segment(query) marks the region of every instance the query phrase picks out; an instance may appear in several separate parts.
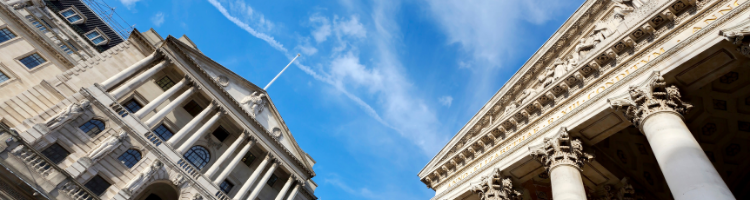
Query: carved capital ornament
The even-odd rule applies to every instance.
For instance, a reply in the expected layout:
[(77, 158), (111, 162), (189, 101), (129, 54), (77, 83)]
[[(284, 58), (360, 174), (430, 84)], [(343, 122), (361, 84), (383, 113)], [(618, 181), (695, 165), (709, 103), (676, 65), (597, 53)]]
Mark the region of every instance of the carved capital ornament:
[(684, 116), (693, 106), (686, 102), (682, 101), (679, 89), (674, 85), (667, 87), (663, 78), (658, 71), (653, 73), (645, 85), (643, 86), (632, 85), (628, 90), (628, 94), (624, 97), (608, 99), (610, 106), (615, 110), (622, 112), (634, 125), (640, 129), (645, 119), (653, 114), (661, 112), (672, 112)]
[(475, 193), (479, 195), (481, 200), (520, 200), (523, 198), (521, 192), (513, 189), (513, 185), (511, 179), (503, 176), (502, 171), (497, 167), (493, 172), (493, 173), (487, 176), (483, 176), (479, 181), (472, 184), (470, 190)]
[(584, 164), (593, 160), (594, 156), (583, 151), (582, 142), (578, 139), (574, 139), (570, 138), (568, 131), (566, 127), (562, 127), (558, 133), (551, 137), (544, 137), (542, 144), (529, 147), (530, 153), (532, 157), (542, 163), (542, 164), (548, 172), (560, 165), (567, 165), (575, 167), (582, 171)]

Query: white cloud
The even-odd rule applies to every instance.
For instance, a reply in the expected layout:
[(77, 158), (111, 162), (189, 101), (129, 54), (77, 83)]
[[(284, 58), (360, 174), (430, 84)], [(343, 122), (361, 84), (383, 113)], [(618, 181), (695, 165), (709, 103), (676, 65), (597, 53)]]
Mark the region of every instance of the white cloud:
[(366, 31), (364, 27), (359, 21), (357, 16), (351, 16), (348, 21), (345, 19), (341, 19), (343, 20), (339, 21), (337, 16), (335, 17), (334, 18), (334, 25), (338, 34), (342, 35), (351, 36), (357, 38), (362, 38), (366, 37)]
[(438, 102), (439, 102), (443, 105), (449, 107), (451, 106), (453, 100), (452, 96), (443, 96), (439, 98), (438, 97)]
[(316, 14), (311, 16), (309, 20), (315, 27), (314, 29), (311, 33), (313, 37), (317, 43), (323, 42), (327, 40), (328, 36), (330, 36), (332, 32), (331, 27), (331, 25), (328, 18)]
[(129, 9), (133, 8), (133, 6), (134, 6), (136, 2), (140, 1), (142, 0), (121, 0), (119, 1)]
[[(270, 36), (265, 33), (260, 32), (255, 29), (251, 27), (247, 20), (255, 20), (254, 24), (258, 25), (263, 26), (269, 29), (273, 26), (271, 22), (265, 20), (265, 18), (261, 15), (255, 15), (261, 17), (253, 17), (254, 12), (251, 7), (240, 0), (233, 2), (229, 2), (228, 4), (232, 5), (232, 11), (239, 13), (231, 13), (217, 0), (208, 0), (219, 12), (236, 25), (241, 28), (255, 37), (265, 41), (274, 48), (285, 53), (289, 52), (283, 45)], [(235, 17), (236, 14), (244, 18), (242, 19)]]
[(159, 27), (164, 23), (165, 19), (165, 17), (163, 13), (162, 12), (158, 12), (158, 13), (154, 15), (151, 19), (151, 20), (155, 27)]

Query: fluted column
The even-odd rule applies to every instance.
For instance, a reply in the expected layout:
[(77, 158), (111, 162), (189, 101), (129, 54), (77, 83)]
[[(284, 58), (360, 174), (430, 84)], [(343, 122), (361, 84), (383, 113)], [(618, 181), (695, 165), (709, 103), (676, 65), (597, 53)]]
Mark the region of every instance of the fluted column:
[(224, 111), (220, 106), (217, 113), (205, 123), (194, 133), (183, 143), (180, 146), (177, 150), (180, 154), (184, 154), (187, 150), (205, 134), (209, 132), (209, 130), (221, 117), (224, 113)]
[(296, 196), (298, 192), (299, 187), (304, 184), (302, 183), (304, 182), (299, 181), (295, 186), (291, 192), (288, 198), (286, 199), (289, 200), (293, 200)]
[(217, 164), (222, 163), (230, 156), (235, 149), (230, 148), (231, 150), (226, 151), (230, 153), (224, 153), (221, 158), (219, 158), (218, 163), (213, 165), (207, 172), (208, 175), (209, 173), (209, 177), (216, 173), (221, 167), (222, 171), (221, 173), (213, 182), (218, 185), (233, 171), (242, 159), (247, 152), (251, 149), (255, 142), (253, 138), (249, 138), (248, 142), (237, 154), (228, 165), (224, 165), (220, 166)]
[(189, 77), (185, 75), (185, 78), (184, 78), (169, 89), (151, 101), (142, 108), (137, 112), (134, 114), (137, 118), (141, 119), (145, 117), (147, 114), (151, 112), (157, 107), (167, 100), (167, 99), (175, 94), (181, 89), (185, 86), (190, 85), (191, 85), (191, 81)]
[(279, 161), (278, 160), (274, 160), (272, 165), (271, 166), (258, 183), (255, 188), (247, 199), (252, 200), (254, 200), (260, 193), (263, 188), (266, 184), (265, 184), (274, 172), (275, 170), (278, 166)]
[(295, 180), (295, 176), (294, 175), (290, 175), (290, 176), (282, 188), (279, 192), (280, 193), (276, 196), (275, 200), (283, 200), (283, 198), (291, 185), (294, 181)]
[(560, 200), (586, 200), (586, 195), (582, 179), (581, 174), (584, 164), (593, 160), (593, 156), (584, 152), (581, 141), (577, 139), (570, 139), (567, 128), (563, 127), (559, 132), (552, 137), (545, 137), (543, 143), (538, 145), (529, 147), (530, 153), (532, 157), (542, 163), (549, 173), (551, 182), (553, 199)]
[(193, 87), (185, 91), (179, 96), (176, 98), (161, 110), (155, 114), (155, 115), (148, 119), (145, 123), (148, 127), (153, 127), (157, 123), (162, 120), (165, 116), (173, 111), (177, 106), (181, 104), (189, 98), (197, 89)]
[(520, 200), (523, 198), (522, 195), (519, 191), (512, 188), (512, 181), (509, 177), (505, 177), (500, 169), (501, 168), (495, 168), (493, 172), (490, 176), (485, 176), (478, 182), (473, 183), (470, 187), (472, 192), (476, 193), (480, 196), (480, 200)]
[(682, 101), (679, 89), (674, 86), (667, 87), (663, 79), (659, 74), (655, 73), (644, 87), (631, 86), (628, 96), (621, 98), (608, 100), (613, 108), (625, 114), (635, 126), (639, 128), (646, 136), (672, 194), (676, 200), (718, 199), (722, 200), (735, 198), (690, 131), (683, 121), (683, 115), (687, 113), (692, 105)]
[(120, 98), (126, 94), (134, 90), (140, 86), (152, 77), (157, 73), (164, 69), (167, 65), (167, 61), (161, 61), (161, 62), (140, 74), (134, 77), (115, 89), (111, 92), (112, 96), (116, 99)]
[(198, 125), (216, 108), (217, 104), (216, 102), (211, 102), (210, 104), (184, 126), (167, 141), (168, 144), (173, 147), (180, 141), (186, 136), (187, 136), (189, 132), (193, 131), (197, 125)]
[(268, 162), (273, 160), (273, 157), (270, 153), (266, 155), (264, 159), (254, 171), (248, 179), (243, 185), (240, 189), (235, 195), (234, 200), (239, 200), (243, 198), (246, 194), (252, 185), (256, 180), (260, 174), (260, 173), (264, 171), (265, 167), (268, 163)]
[(113, 76), (101, 83), (102, 87), (106, 90), (110, 89), (114, 86), (131, 76), (137, 72), (144, 67), (148, 65), (154, 61), (158, 58), (156, 50), (155, 52), (137, 62)]

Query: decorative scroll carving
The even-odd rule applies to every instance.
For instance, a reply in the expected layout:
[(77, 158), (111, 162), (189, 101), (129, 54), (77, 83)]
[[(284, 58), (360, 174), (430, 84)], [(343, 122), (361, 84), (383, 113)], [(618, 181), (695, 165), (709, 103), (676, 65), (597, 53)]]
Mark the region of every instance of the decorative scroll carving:
[(223, 75), (219, 75), (219, 76), (214, 77), (214, 79), (219, 85), (223, 87), (227, 87), (229, 85), (229, 81), (228, 77), (227, 77)]
[(155, 160), (151, 166), (145, 169), (137, 177), (127, 184), (123, 190), (131, 194), (133, 194), (142, 186), (149, 181), (150, 178), (159, 170), (163, 167), (163, 165), (160, 160)]
[(90, 103), (88, 100), (84, 100), (79, 103), (74, 103), (70, 105), (55, 116), (46, 122), (47, 127), (52, 130), (79, 116), (83, 114), (85, 110), (90, 108)]
[(738, 46), (737, 51), (741, 52), (744, 56), (750, 56), (750, 43), (743, 42), (744, 37), (750, 35), (750, 16), (748, 18), (740, 22), (736, 25), (725, 29), (720, 30), (720, 34), (727, 40)]
[(667, 87), (664, 79), (659, 72), (655, 72), (647, 82), (644, 86), (632, 85), (628, 91), (628, 96), (611, 99), (607, 99), (611, 107), (616, 110), (624, 113), (627, 118), (637, 127), (641, 126), (644, 119), (654, 113), (665, 111), (672, 111), (684, 116), (692, 107), (691, 104), (682, 101), (679, 89), (674, 85)]
[(479, 195), (481, 200), (520, 200), (523, 198), (520, 192), (513, 189), (513, 187), (511, 179), (503, 176), (502, 171), (497, 167), (492, 174), (488, 176), (484, 176), (477, 182), (473, 183), (471, 187), (471, 191)]
[(115, 135), (111, 136), (105, 141), (101, 143), (98, 147), (93, 150), (87, 155), (89, 159), (93, 162), (96, 162), (101, 159), (105, 155), (109, 154), (111, 152), (120, 145), (123, 140), (127, 138), (127, 133), (122, 131), (119, 135)]
[(264, 93), (256, 91), (250, 95), (242, 99), (243, 100), (239, 103), (247, 108), (253, 116), (255, 116), (259, 113), (263, 111), (263, 108), (267, 102), (264, 98), (266, 97), (265, 93)]
[(559, 165), (570, 165), (582, 170), (585, 163), (593, 160), (594, 156), (583, 151), (583, 147), (581, 141), (577, 139), (571, 139), (568, 132), (567, 128), (563, 126), (557, 134), (551, 137), (544, 137), (542, 144), (529, 147), (530, 153), (532, 157), (542, 163), (548, 172), (555, 167)]

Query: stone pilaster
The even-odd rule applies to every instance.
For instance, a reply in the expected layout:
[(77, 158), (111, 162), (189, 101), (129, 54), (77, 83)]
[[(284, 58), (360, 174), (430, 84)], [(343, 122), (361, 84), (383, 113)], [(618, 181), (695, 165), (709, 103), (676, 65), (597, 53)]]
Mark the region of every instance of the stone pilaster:
[(493, 172), (493, 173), (487, 176), (482, 176), (480, 180), (476, 182), (471, 185), (471, 191), (479, 195), (481, 200), (520, 200), (523, 198), (520, 192), (513, 189), (513, 185), (511, 179), (503, 176), (502, 171), (497, 167)]

